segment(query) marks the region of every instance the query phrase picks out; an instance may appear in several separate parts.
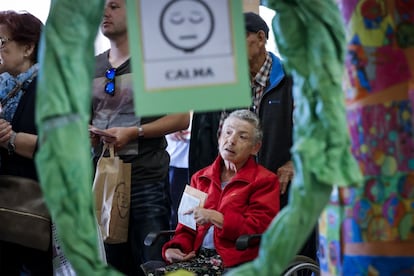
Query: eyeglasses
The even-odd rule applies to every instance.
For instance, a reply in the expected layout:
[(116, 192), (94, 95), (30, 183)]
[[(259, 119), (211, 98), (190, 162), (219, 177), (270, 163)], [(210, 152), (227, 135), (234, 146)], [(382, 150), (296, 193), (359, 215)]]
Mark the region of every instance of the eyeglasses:
[(110, 68), (106, 71), (105, 75), (107, 82), (105, 86), (105, 93), (106, 93), (111, 96), (114, 96), (115, 92), (115, 81), (116, 69), (114, 68)]
[(13, 39), (2, 37), (0, 37), (0, 48), (3, 48), (4, 47), (6, 42), (10, 41), (14, 40)]

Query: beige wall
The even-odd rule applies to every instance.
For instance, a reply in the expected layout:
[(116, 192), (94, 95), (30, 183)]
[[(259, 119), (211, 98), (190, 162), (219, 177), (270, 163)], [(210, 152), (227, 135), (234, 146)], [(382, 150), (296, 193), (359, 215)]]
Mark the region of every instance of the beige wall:
[(259, 12), (259, 8), (260, 0), (243, 0), (243, 7), (244, 11), (250, 11), (254, 12), (258, 14)]

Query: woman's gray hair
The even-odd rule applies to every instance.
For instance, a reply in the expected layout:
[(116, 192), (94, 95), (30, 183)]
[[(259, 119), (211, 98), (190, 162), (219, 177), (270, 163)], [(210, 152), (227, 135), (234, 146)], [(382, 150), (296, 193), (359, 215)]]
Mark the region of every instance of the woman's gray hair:
[(227, 116), (225, 120), (232, 117), (237, 118), (241, 120), (246, 121), (252, 125), (253, 125), (254, 129), (254, 141), (253, 141), (255, 144), (261, 142), (263, 137), (263, 132), (261, 126), (259, 117), (253, 112), (247, 109), (239, 109), (241, 110), (236, 110), (232, 112)]

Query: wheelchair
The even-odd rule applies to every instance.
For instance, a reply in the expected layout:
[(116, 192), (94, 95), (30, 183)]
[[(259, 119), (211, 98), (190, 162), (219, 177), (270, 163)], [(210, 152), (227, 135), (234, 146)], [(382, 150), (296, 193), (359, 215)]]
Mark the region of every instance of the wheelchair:
[[(294, 259), (290, 263), (281, 276), (320, 276), (320, 268), (316, 261), (306, 256), (300, 255), (296, 255)], [(249, 235), (243, 235), (238, 238), (236, 242), (236, 250), (244, 250), (251, 246), (260, 242), (262, 234), (253, 234)], [(172, 237), (176, 230), (165, 230), (157, 232), (149, 232), (144, 241), (144, 246), (152, 246), (160, 237), (164, 236), (168, 236)], [(165, 266), (165, 263), (161, 261), (149, 261), (141, 265), (141, 268), (146, 276), (150, 270), (151, 271), (157, 268)]]
[[(300, 255), (296, 255), (294, 259), (290, 262), (288, 266), (283, 273), (282, 276), (320, 276), (320, 268), (316, 261), (306, 256)], [(260, 241), (262, 234), (252, 234), (250, 235), (243, 235), (238, 238), (236, 242), (236, 250), (244, 250), (253, 245), (258, 243)]]

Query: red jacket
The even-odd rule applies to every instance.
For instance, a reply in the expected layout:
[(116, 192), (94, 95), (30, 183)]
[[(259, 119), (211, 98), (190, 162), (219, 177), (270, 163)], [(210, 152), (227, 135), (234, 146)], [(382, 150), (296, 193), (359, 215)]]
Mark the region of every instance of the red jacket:
[[(213, 164), (201, 170), (194, 174), (191, 180), (191, 186), (208, 193), (204, 208), (217, 210), (223, 214), (224, 218), (222, 229), (214, 227), (214, 242), (217, 252), (222, 258), (225, 267), (231, 267), (252, 260), (258, 256), (258, 246), (253, 247), (243, 251), (240, 251), (235, 248), (235, 243), (238, 237), (244, 234), (263, 233), (267, 228), (272, 220), (279, 211), (279, 204), (280, 190), (278, 178), (274, 173), (257, 164), (252, 157), (246, 163), (224, 188), (222, 191), (221, 186), (220, 173), (223, 160), (219, 155), (216, 159)], [(165, 251), (169, 248), (179, 248), (186, 253), (199, 250), (202, 244), (205, 235), (211, 224), (197, 226), (197, 230), (195, 231), (181, 224), (177, 224), (175, 236), (163, 246), (163, 258), (165, 259)]]

